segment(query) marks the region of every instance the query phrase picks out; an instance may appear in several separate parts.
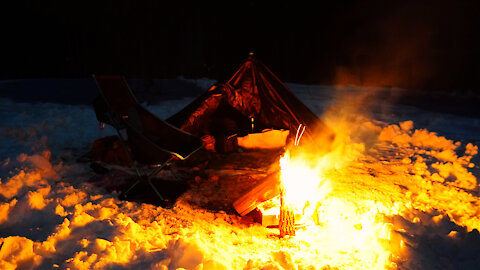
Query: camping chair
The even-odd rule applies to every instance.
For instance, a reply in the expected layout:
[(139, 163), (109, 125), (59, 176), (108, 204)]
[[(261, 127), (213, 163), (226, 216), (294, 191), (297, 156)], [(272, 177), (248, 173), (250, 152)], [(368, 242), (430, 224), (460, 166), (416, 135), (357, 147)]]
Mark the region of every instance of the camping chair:
[[(123, 76), (115, 75), (93, 75), (99, 89), (100, 95), (94, 102), (94, 107), (97, 118), (99, 121), (110, 125), (115, 128), (125, 151), (130, 160), (131, 166), (134, 170), (136, 178), (136, 182), (121, 194), (126, 198), (127, 194), (137, 186), (140, 182), (147, 182), (159, 198), (164, 202), (164, 198), (152, 182), (152, 178), (168, 165), (172, 160), (176, 159), (185, 160), (202, 147), (202, 143), (201, 139), (183, 131), (169, 124), (156, 116), (141, 106), (137, 101)], [(140, 169), (141, 164), (152, 169), (149, 173), (142, 173)]]

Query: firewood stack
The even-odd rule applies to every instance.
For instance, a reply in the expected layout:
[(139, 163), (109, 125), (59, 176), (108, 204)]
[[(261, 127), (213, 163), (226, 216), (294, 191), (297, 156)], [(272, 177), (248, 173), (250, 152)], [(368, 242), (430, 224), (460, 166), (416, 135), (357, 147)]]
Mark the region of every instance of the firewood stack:
[[(280, 237), (291, 236), (295, 236), (295, 214), (292, 205), (285, 202), (285, 189), (281, 183), (279, 170), (270, 174), (262, 181), (234, 202), (233, 205), (235, 209), (241, 216), (245, 216), (256, 208), (262, 203), (272, 199), (280, 195), (280, 214), (277, 216), (280, 233)], [(270, 218), (268, 218), (268, 224), (261, 224), (265, 226), (272, 226)]]

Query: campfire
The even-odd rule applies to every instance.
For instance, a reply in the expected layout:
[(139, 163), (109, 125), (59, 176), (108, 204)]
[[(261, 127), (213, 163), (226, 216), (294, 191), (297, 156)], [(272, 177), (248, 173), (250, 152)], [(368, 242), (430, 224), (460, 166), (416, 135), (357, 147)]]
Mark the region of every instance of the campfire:
[[(313, 218), (315, 210), (328, 193), (329, 189), (328, 181), (324, 178), (316, 171), (308, 166), (303, 159), (292, 159), (290, 151), (286, 151), (279, 161), (280, 165), (280, 172), (279, 176), (280, 182), (280, 194), (272, 199), (262, 203), (258, 207), (262, 214), (263, 225), (279, 225), (280, 233), (281, 238), (287, 235), (295, 235), (294, 226), (315, 224)], [(272, 216), (275, 221), (268, 222), (267, 220), (272, 220)]]
[(275, 197), (260, 204), (258, 208), (262, 214), (262, 225), (270, 227), (278, 227), (280, 237), (290, 236), (296, 242), (306, 241), (325, 256), (342, 260), (343, 255), (348, 254), (361, 258), (370, 269), (382, 269), (389, 264), (389, 259), (392, 255), (392, 250), (398, 250), (405, 243), (400, 239), (393, 239), (391, 224), (384, 219), (386, 214), (395, 214), (395, 209), (389, 209), (380, 203), (369, 200), (358, 200), (349, 197), (333, 187), (334, 179), (329, 179), (322, 174), (326, 168), (318, 167), (314, 169), (300, 153), (294, 157), (288, 149), (280, 160), (280, 194)]
[[(279, 160), (279, 171), (268, 176), (260, 183), (234, 203), (235, 208), (242, 216), (256, 207), (261, 214), (258, 220), (265, 227), (276, 229), (280, 238), (287, 238), (295, 244), (305, 243), (317, 253), (322, 255), (325, 260), (336, 264), (341, 261), (354, 261), (353, 265), (348, 265), (349, 268), (367, 269), (384, 269), (393, 265), (392, 260), (401, 254), (405, 244), (402, 238), (395, 229), (389, 217), (400, 214), (402, 207), (364, 188), (375, 187), (375, 182), (358, 183), (353, 179), (347, 183), (342, 179), (337, 179), (335, 170), (345, 171), (345, 166), (358, 157), (359, 153), (364, 152), (364, 145), (350, 142), (348, 134), (339, 133), (331, 152), (324, 155), (317, 154), (306, 146), (300, 146), (296, 143), (288, 148)], [(313, 256), (308, 251), (305, 256)]]

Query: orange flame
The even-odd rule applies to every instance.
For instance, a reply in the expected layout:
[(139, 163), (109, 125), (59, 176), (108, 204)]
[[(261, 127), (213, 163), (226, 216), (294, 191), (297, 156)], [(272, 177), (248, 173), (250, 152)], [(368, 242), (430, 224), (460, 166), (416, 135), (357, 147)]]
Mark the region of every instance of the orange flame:
[(285, 200), (293, 206), (296, 212), (303, 214), (303, 222), (308, 225), (308, 229), (298, 232), (295, 241), (306, 241), (322, 254), (337, 262), (344, 260), (346, 255), (355, 257), (358, 262), (359, 269), (363, 268), (374, 269), (383, 269), (391, 264), (390, 259), (392, 253), (389, 249), (391, 238), (392, 228), (390, 224), (383, 221), (383, 216), (393, 214), (395, 210), (384, 206), (380, 203), (369, 200), (356, 200), (352, 198), (348, 198), (346, 194), (342, 194), (341, 190), (335, 189), (334, 179), (327, 179), (323, 174), (330, 163), (323, 159), (332, 157), (320, 157), (315, 168), (310, 167), (305, 160), (305, 156), (298, 155), (293, 158), (288, 150), (280, 160), (281, 174), (280, 178), (285, 188)]

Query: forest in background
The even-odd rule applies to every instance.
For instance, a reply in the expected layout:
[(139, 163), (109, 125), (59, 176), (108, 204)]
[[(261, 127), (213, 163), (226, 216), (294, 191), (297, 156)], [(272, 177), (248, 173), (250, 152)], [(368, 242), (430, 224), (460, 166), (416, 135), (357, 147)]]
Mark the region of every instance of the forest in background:
[(206, 77), (221, 80), (231, 75), (251, 51), (284, 81), (311, 84), (344, 84), (405, 87), (410, 89), (472, 91), (480, 86), (478, 21), (480, 4), (475, 1), (403, 1), (397, 2), (371, 1), (332, 1), (313, 6), (295, 1), (246, 1), (236, 2), (224, 1), (219, 3), (147, 0), (143, 1), (11, 1), (3, 5), (0, 22), (3, 28), (1, 79), (60, 77), (87, 77), (94, 73), (120, 73), (150, 81), (157, 78), (174, 78), (180, 75), (191, 78)]

